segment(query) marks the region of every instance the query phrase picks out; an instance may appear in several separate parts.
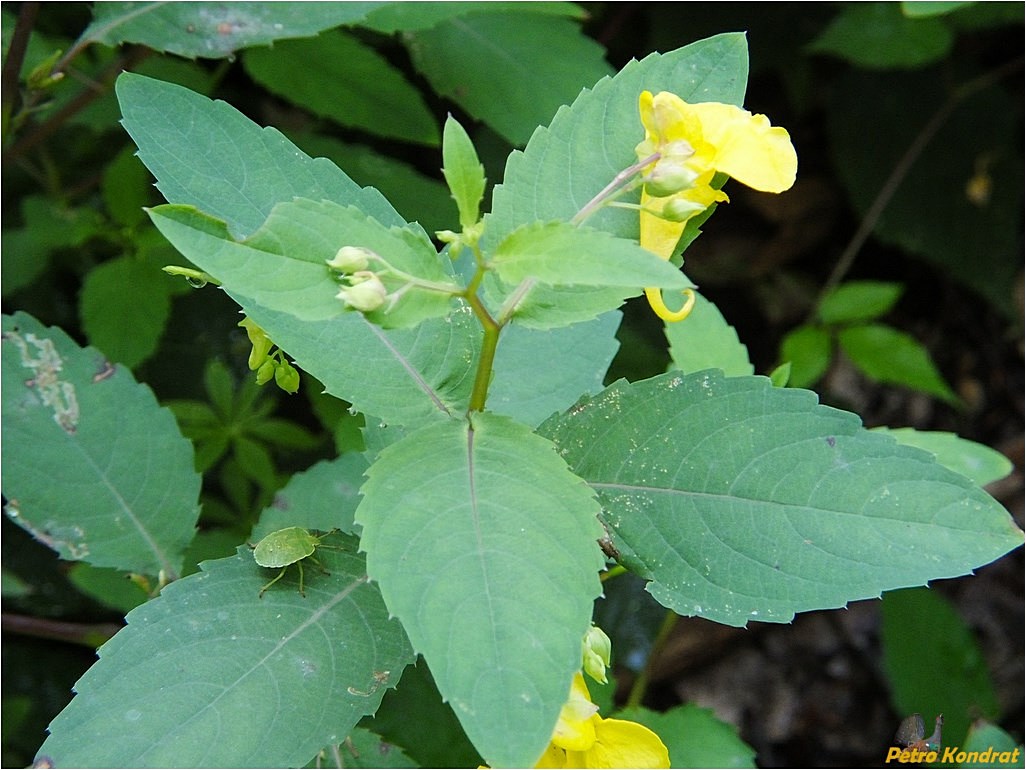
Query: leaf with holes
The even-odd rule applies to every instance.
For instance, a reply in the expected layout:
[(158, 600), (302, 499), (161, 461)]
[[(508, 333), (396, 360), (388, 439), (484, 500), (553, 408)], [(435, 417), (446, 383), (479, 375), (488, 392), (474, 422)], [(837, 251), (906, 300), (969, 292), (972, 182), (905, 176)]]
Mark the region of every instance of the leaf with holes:
[(683, 615), (696, 615), (733, 626), (752, 620), (786, 622), (797, 612), (843, 606), (848, 601), (879, 596), (881, 591), (964, 574), (1023, 544), (1023, 536), (1003, 507), (966, 478), (939, 465), (929, 454), (863, 429), (855, 415), (819, 405), (813, 392), (771, 387), (768, 378), (728, 377), (708, 371), (687, 375), (671, 373), (638, 383), (619, 382), (540, 426), (539, 433), (552, 439), (572, 469), (595, 489), (603, 506), (602, 516), (625, 565), (652, 581), (647, 588), (661, 603)]
[(177, 576), (197, 521), (200, 478), (193, 468), (193, 448), (180, 434), (172, 414), (158, 405), (150, 389), (135, 382), (127, 370), (111, 362), (93, 348), (81, 349), (62, 330), (44, 326), (26, 313), (3, 317), (3, 366), (2, 483), (9, 516), (66, 559), (150, 575)]
[(413, 656), (401, 627), (389, 617), (376, 588), (368, 583), (355, 537), (336, 534), (324, 540), (337, 548), (320, 548), (317, 555), (327, 574), (310, 568), (303, 598), (296, 588), (297, 576), (287, 576), (259, 599), (259, 591), (272, 571), (258, 567), (249, 548), (240, 547), (235, 556), (202, 564), (202, 571), (167, 586), (161, 596), (130, 612), (127, 626), (99, 650), (99, 661), (77, 682), (75, 699), (50, 725), (51, 734), (39, 751), (59, 766), (98, 767), (297, 767), (306, 764), (325, 744), (341, 742), (360, 718), (375, 711), (386, 690), (393, 686)]

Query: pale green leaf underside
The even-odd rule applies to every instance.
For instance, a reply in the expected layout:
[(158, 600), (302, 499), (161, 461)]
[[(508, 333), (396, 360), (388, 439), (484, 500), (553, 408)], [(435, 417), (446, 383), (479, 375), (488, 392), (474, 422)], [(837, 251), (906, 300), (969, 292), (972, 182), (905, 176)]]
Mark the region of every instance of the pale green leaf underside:
[(937, 464), (929, 455), (863, 429), (854, 415), (818, 405), (812, 392), (771, 387), (768, 379), (755, 377), (727, 378), (709, 371), (688, 375), (671, 373), (632, 385), (620, 382), (538, 429), (553, 439), (572, 469), (598, 491), (606, 523), (626, 565), (651, 580), (649, 591), (663, 604), (684, 615), (695, 615), (735, 626), (751, 620), (788, 622), (796, 612), (842, 606), (849, 601), (878, 596), (882, 590), (924, 584), (929, 580), (960, 575), (997, 558), (1022, 543), (1022, 536), (1003, 507), (966, 479)]
[[(423, 280), (441, 283), (450, 281), (440, 256), (421, 231), (386, 227), (353, 206), (344, 206), (328, 201), (298, 199), (276, 205), (260, 228), (242, 243), (230, 238), (225, 225), (190, 206), (168, 205), (153, 208), (149, 214), (160, 231), (185, 257), (218, 280), (228, 292), (246, 295), (268, 309), (288, 312), (303, 320), (324, 321), (345, 312), (345, 304), (336, 297), (339, 287), (338, 278), (326, 264), (342, 246), (361, 246), (380, 255), (395, 268)], [(413, 291), (404, 294), (394, 306), (388, 305), (368, 315), (375, 321), (388, 326), (412, 325), (427, 317), (446, 315), (450, 298), (442, 293)], [(390, 292), (400, 290), (407, 280), (382, 274), (383, 283)], [(379, 271), (382, 267), (375, 262), (369, 269)]]
[(309, 36), (338, 25), (356, 22), (383, 3), (369, 2), (327, 3), (311, 2), (282, 2), (278, 3), (248, 2), (227, 3), (217, 2), (176, 3), (158, 2), (110, 2), (97, 4), (94, 9), (94, 21), (83, 34), (82, 40), (101, 42), (113, 46), (128, 42), (187, 57), (220, 58), (247, 46), (270, 43), (278, 39)]
[(122, 123), (139, 148), (139, 157), (157, 180), (157, 187), (169, 203), (189, 204), (224, 222), (235, 238), (243, 238), (258, 229), (268, 217), (275, 204), (299, 197), (355, 206), (386, 226), (402, 226), (406, 223), (377, 189), (360, 187), (326, 158), (311, 159), (273, 128), (261, 128), (225, 102), (213, 100), (182, 87), (131, 73), (121, 74), (115, 87), (123, 116)]
[(678, 269), (634, 241), (614, 237), (602, 231), (558, 222), (525, 224), (512, 232), (497, 245), (489, 261), (504, 281), (515, 284), (529, 277), (551, 285), (617, 286), (635, 289), (642, 286), (655, 286), (668, 289), (688, 287), (690, 283)]
[(202, 564), (203, 571), (165, 587), (160, 597), (129, 613), (127, 627), (99, 650), (100, 660), (77, 682), (74, 701), (50, 724), (51, 735), (40, 750), (61, 767), (299, 767), (325, 745), (342, 741), (362, 716), (374, 712), (387, 688), (393, 686), (413, 656), (400, 625), (389, 617), (376, 588), (368, 583), (355, 538), (333, 535), (325, 543), (345, 546), (346, 551), (320, 549), (316, 555), (331, 575), (307, 568), (304, 599), (299, 593), (295, 568), (258, 599), (259, 590), (277, 571), (257, 567), (250, 550), (241, 546), (236, 556)]
[(712, 368), (721, 369), (729, 376), (754, 374), (754, 368), (749, 360), (747, 348), (739, 339), (735, 328), (728, 324), (717, 307), (696, 291), (696, 303), (693, 311), (684, 321), (665, 323), (664, 333), (670, 345), (670, 355), (674, 366), (686, 374)]
[(198, 511), (200, 476), (194, 471), (192, 447), (181, 435), (170, 412), (159, 407), (150, 389), (135, 382), (127, 370), (110, 362), (95, 348), (81, 349), (59, 329), (44, 326), (28, 315), (3, 316), (3, 412), (2, 441), (3, 493), (8, 499), (7, 513), (65, 559), (151, 575), (163, 571), (171, 577), (180, 571), (184, 550), (193, 537)]
[(601, 590), (596, 576), (603, 562), (595, 541), (601, 534), (595, 502), (586, 486), (570, 473), (549, 444), (508, 418), (476, 413), (472, 429), (461, 419), (424, 427), (383, 450), (369, 471), (356, 519), (363, 528), (361, 547), (368, 552), (368, 569), (391, 612), (400, 618), (416, 650), (425, 655), (442, 696), (450, 703), (471, 740), (491, 766), (532, 766), (546, 745), (567, 693), (572, 673), (580, 667), (580, 640), (590, 621), (592, 601)]

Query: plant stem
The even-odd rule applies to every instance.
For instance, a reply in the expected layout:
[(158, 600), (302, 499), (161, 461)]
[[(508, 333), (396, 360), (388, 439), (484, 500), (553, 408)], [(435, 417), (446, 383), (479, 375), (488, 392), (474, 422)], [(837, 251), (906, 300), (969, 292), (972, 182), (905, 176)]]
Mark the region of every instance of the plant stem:
[(103, 623), (89, 624), (61, 621), (11, 613), (2, 613), (2, 627), (5, 632), (15, 633), (35, 638), (48, 639), (77, 644), (95, 648), (100, 646), (112, 637), (121, 629), (121, 625), (112, 623)]
[(646, 166), (660, 158), (660, 154), (656, 153), (624, 169), (615, 176), (612, 181), (587, 203), (571, 218), (570, 223), (576, 226), (581, 224), (607, 202), (615, 199), (638, 184), (638, 180), (633, 179), (634, 175)]
[(486, 272), (483, 257), (475, 243), (473, 247), (477, 264), (477, 269), (474, 276), (462, 294), (483, 327), (482, 345), (476, 374), (467, 412), (484, 411), (487, 398), (501, 326), (492, 316), (484, 305), (477, 293)]
[(653, 667), (659, 655), (679, 617), (675, 612), (669, 609), (653, 641), (644, 667), (635, 680), (631, 688), (625, 704), (626, 707), (639, 706), (643, 699), (651, 677)]

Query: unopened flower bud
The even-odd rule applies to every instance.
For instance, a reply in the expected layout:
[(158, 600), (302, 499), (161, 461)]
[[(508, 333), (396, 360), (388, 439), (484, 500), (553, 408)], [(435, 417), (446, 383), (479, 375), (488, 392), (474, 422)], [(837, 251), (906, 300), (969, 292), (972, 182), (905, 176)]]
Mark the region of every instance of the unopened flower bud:
[(607, 635), (598, 627), (593, 625), (586, 634), (582, 642), (583, 669), (595, 680), (603, 684), (607, 681), (605, 670), (610, 665), (611, 649), (611, 642)]
[(258, 385), (262, 385), (268, 382), (275, 374), (276, 367), (273, 359), (269, 358), (262, 363), (257, 370), (256, 378), (256, 382)]
[(699, 175), (686, 165), (683, 161), (672, 158), (665, 158), (656, 163), (655, 167), (644, 179), (646, 191), (652, 196), (661, 197), (672, 195), (692, 187)]
[(326, 261), (329, 267), (343, 273), (355, 273), (367, 269), (371, 259), (377, 259), (378, 255), (372, 251), (363, 247), (345, 246), (339, 249), (332, 260)]
[(386, 299), (387, 291), (379, 277), (371, 271), (357, 271), (348, 279), (352, 285), (342, 287), (336, 296), (348, 306), (362, 312), (369, 312), (377, 309), (383, 305)]
[(277, 386), (282, 390), (290, 394), (294, 394), (299, 390), (300, 378), (298, 371), (287, 362), (283, 361), (274, 369), (274, 376)]
[(661, 216), (665, 219), (674, 222), (683, 222), (695, 215), (702, 212), (706, 207), (699, 203), (679, 198), (675, 198), (666, 202), (662, 209)]

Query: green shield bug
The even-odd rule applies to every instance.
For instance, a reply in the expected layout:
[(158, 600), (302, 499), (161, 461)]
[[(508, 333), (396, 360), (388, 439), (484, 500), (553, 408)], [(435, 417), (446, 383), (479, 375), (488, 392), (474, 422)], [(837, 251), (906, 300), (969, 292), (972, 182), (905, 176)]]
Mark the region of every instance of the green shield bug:
[(305, 597), (303, 562), (309, 558), (324, 574), (328, 574), (313, 554), (320, 547), (328, 548), (332, 546), (322, 546), (321, 542), (326, 535), (320, 537), (301, 527), (289, 527), (268, 534), (255, 545), (253, 553), (256, 563), (262, 567), (275, 569), (280, 568), (279, 574), (260, 589), (259, 597), (262, 598), (264, 592), (283, 577), (289, 566), (296, 564), (299, 571), (300, 594)]

